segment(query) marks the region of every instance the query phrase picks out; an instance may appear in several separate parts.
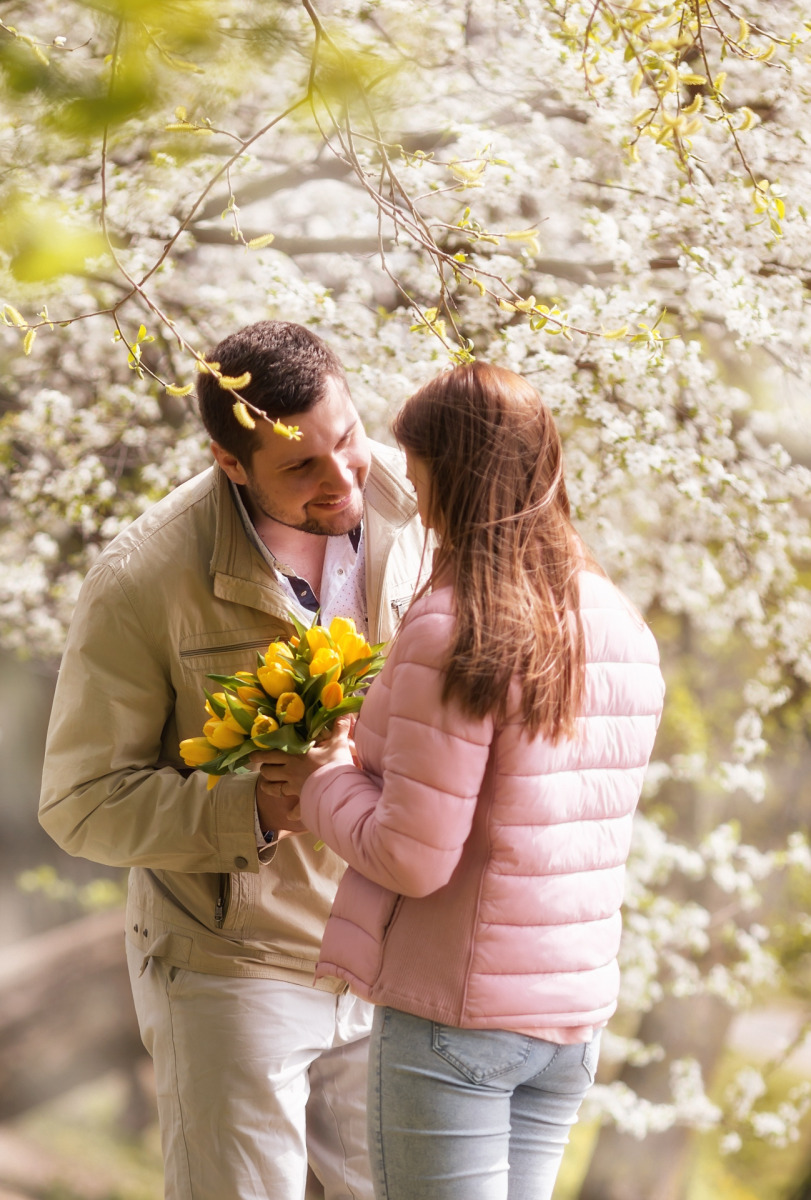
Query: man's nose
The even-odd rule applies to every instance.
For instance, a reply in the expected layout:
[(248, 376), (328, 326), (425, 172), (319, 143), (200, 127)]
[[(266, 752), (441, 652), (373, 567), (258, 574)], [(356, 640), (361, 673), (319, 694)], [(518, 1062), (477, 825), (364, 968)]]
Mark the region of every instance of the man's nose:
[(328, 468), (325, 473), (323, 482), (327, 487), (342, 490), (353, 487), (354, 481), (354, 472), (348, 460), (343, 456), (334, 456), (330, 458)]

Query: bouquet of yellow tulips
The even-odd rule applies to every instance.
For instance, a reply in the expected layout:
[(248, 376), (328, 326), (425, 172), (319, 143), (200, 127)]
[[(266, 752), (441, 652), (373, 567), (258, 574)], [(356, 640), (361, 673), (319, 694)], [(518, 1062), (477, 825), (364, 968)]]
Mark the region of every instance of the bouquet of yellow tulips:
[(339, 717), (358, 711), (371, 680), (384, 665), (383, 644), (370, 646), (351, 619), (335, 617), (327, 628), (317, 624), (306, 628), (290, 613), (296, 634), (285, 640), (275, 640), (259, 658), (254, 672), (240, 671), (233, 675), (208, 675), (222, 690), (212, 693), (205, 689), (205, 709), (208, 714), (201, 737), (188, 738), (180, 743), (180, 753), (185, 765), (208, 772), (210, 789), (222, 775), (243, 769), (249, 756), (257, 750), (279, 749), (292, 754), (306, 754), (320, 734), (330, 729)]

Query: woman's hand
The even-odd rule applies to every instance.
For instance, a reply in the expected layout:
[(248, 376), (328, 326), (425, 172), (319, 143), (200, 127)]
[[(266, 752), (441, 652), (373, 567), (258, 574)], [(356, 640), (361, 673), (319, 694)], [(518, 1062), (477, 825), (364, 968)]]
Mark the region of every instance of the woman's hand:
[(329, 738), (313, 746), (307, 755), (290, 755), (278, 750), (258, 751), (251, 755), (250, 762), (259, 769), (256, 797), (260, 820), (263, 828), (301, 832), (306, 828), (300, 821), (299, 798), (303, 787), (310, 775), (323, 766), (337, 764), (354, 765), (350, 732), (353, 723), (349, 717), (339, 720)]

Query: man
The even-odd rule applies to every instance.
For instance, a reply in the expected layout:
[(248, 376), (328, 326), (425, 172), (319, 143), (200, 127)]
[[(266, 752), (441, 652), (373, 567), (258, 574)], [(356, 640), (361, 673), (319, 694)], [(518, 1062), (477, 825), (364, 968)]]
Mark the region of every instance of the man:
[[(291, 801), (253, 773), (224, 776), (210, 792), (204, 772), (184, 770), (178, 751), (179, 740), (200, 734), (207, 674), (249, 669), (270, 641), (293, 632), (288, 613), (352, 616), (372, 642), (389, 640), (417, 582), (422, 552), (421, 527), (395, 451), (367, 442), (339, 360), (323, 342), (298, 324), (270, 321), (253, 325), (225, 339), (210, 356), (228, 378), (251, 374), (240, 395), (270, 417), (247, 429), (233, 415), (233, 396), (210, 374), (201, 376), (197, 394), (215, 461), (212, 468), (171, 492), (113, 541), (87, 576), (68, 636), (49, 729), (40, 812), (43, 827), (71, 854), (131, 868), (127, 914), (127, 955), (142, 1038), (154, 1058), (168, 1200), (303, 1200), (308, 1158), (328, 1200), (371, 1200), (365, 1145), (365, 1064), (368, 1011), (335, 981), (313, 982), (318, 946), (344, 864), (285, 816)], [(300, 428), (297, 441), (274, 431), (273, 419)]]

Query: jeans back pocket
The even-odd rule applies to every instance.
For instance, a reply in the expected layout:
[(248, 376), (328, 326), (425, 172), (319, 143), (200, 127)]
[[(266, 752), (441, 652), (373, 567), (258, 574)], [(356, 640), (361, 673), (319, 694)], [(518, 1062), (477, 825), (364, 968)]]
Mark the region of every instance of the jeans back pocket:
[(527, 1062), (533, 1040), (522, 1034), (501, 1030), (477, 1029), (462, 1029), (433, 1022), (432, 1047), (435, 1052), (473, 1083), (484, 1083), (522, 1067)]

